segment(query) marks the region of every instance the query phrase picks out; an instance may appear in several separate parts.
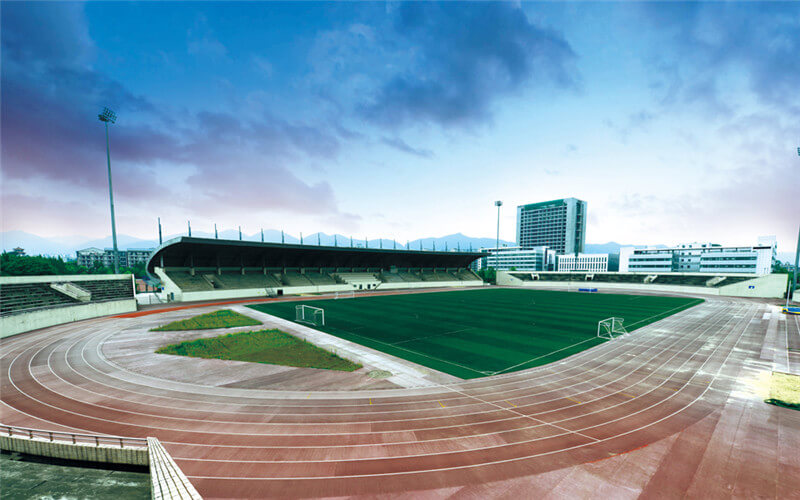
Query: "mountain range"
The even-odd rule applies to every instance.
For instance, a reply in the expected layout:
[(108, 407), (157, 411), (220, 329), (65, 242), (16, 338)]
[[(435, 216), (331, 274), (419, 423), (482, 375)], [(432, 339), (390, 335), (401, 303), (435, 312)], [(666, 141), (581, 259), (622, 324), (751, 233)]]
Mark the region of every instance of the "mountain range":
[[(77, 250), (91, 247), (108, 248), (112, 246), (111, 236), (99, 239), (91, 239), (79, 236), (74, 236), (47, 238), (22, 231), (8, 231), (0, 233), (3, 251), (10, 251), (17, 247), (23, 248), (28, 255), (64, 256), (73, 259)], [(439, 250), (458, 248), (463, 250), (495, 247), (497, 241), (493, 238), (481, 237), (469, 237), (459, 232), (448, 236), (422, 238), (409, 241), (394, 241), (390, 239), (372, 239), (368, 241), (369, 248), (393, 248), (395, 244), (399, 248), (405, 248), (407, 244), (413, 249), (419, 249), (421, 244), (424, 249), (435, 248)], [(308, 235), (303, 235), (303, 243), (312, 244), (350, 246), (350, 237), (338, 234), (313, 233)], [(620, 248), (629, 246), (642, 247), (666, 248), (666, 244), (652, 245), (620, 244), (615, 241), (599, 244), (586, 243), (585, 248), (586, 253), (618, 253)], [(154, 248), (158, 246), (158, 239), (143, 239), (121, 234), (117, 237), (119, 249), (138, 248)], [(264, 230), (264, 242), (280, 242), (282, 237), (281, 230)], [(239, 240), (239, 235), (237, 230), (224, 230), (219, 232), (219, 239)], [(778, 252), (778, 259), (785, 262), (793, 261), (795, 255), (790, 252)], [(253, 234), (243, 234), (242, 239), (246, 241), (261, 241), (261, 232)], [(283, 238), (286, 243), (300, 243), (300, 237), (284, 233)], [(193, 231), (191, 236), (202, 238), (214, 238), (214, 234), (200, 231)], [(365, 247), (365, 240), (353, 238), (353, 246)], [(164, 241), (181, 236), (186, 236), (186, 233), (164, 236)], [(515, 242), (500, 240), (500, 246), (514, 246)]]

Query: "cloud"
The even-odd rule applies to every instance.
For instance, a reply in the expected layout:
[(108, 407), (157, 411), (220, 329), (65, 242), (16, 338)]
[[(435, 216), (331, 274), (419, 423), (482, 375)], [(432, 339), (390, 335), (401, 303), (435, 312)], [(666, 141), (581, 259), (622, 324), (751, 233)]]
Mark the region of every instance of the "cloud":
[(58, 2), (10, 2), (2, 4), (2, 43), (4, 59), (8, 58), (38, 62), (67, 64), (83, 62), (90, 57), (94, 50), (94, 46), (90, 38), (82, 5), (76, 3)]
[(254, 66), (265, 76), (270, 78), (273, 74), (274, 70), (273, 66), (267, 58), (258, 55), (253, 56), (253, 60)]
[(187, 52), (192, 55), (207, 56), (213, 58), (222, 58), (226, 57), (228, 52), (226, 47), (215, 37), (204, 14), (199, 14), (196, 19), (194, 26), (188, 30), (187, 37)]
[[(331, 184), (320, 180), (306, 181), (294, 172), (297, 162), (307, 158), (336, 159), (340, 145), (336, 130), (298, 120), (286, 120), (264, 112), (259, 115), (224, 113), (202, 110), (187, 114), (179, 126), (171, 122), (155, 103), (130, 91), (126, 86), (94, 69), (85, 55), (75, 57), (76, 51), (91, 52), (92, 40), (78, 36), (88, 32), (81, 8), (51, 4), (52, 10), (40, 8), (40, 4), (17, 4), (3, 5), (2, 32), (3, 47), (1, 127), (4, 134), (1, 151), (4, 180), (41, 186), (43, 179), (61, 190), (51, 194), (56, 199), (68, 199), (76, 193), (103, 193), (107, 183), (103, 127), (96, 117), (103, 105), (115, 109), (120, 118), (110, 131), (115, 193), (119, 198), (159, 203), (165, 211), (179, 207), (202, 214), (211, 211), (257, 213), (272, 210), (298, 214), (340, 214)], [(28, 46), (17, 43), (38, 31), (40, 25), (57, 27), (61, 32), (51, 33)], [(40, 204), (38, 212), (50, 211), (54, 204)], [(69, 51), (51, 47), (47, 43), (68, 45)], [(30, 213), (30, 220), (41, 220), (42, 216)]]
[(390, 43), (386, 42), (390, 55), (387, 73), (358, 108), (361, 115), (371, 122), (392, 127), (418, 122), (428, 122), (446, 126), (464, 126), (477, 124), (491, 118), (493, 105), (500, 97), (514, 93), (533, 83), (551, 83), (561, 88), (576, 87), (577, 78), (572, 66), (576, 55), (561, 34), (531, 23), (520, 8), (508, 3), (435, 4), (416, 2), (401, 3), (395, 11)]
[(731, 103), (726, 102), (723, 92), (724, 86), (741, 75), (749, 88), (761, 103), (784, 108), (793, 107), (795, 114), (800, 110), (800, 72), (796, 62), (800, 47), (800, 7), (790, 3), (707, 3), (697, 2), (663, 3), (642, 2), (633, 6), (639, 17), (654, 26), (651, 32), (657, 36), (657, 52), (652, 65), (656, 78), (651, 87), (661, 92), (665, 104), (683, 103), (689, 106), (703, 104), (712, 115), (728, 115), (732, 113)]
[(423, 158), (429, 159), (433, 157), (434, 155), (433, 151), (428, 149), (416, 148), (411, 146), (403, 140), (397, 137), (389, 138), (391, 137), (383, 137), (381, 140), (382, 143), (402, 152)]

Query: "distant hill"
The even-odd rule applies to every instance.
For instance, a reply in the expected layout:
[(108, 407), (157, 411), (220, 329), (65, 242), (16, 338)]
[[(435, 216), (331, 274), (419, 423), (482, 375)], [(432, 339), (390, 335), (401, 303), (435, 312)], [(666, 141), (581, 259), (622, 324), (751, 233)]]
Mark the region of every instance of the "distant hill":
[[(28, 255), (68, 256), (74, 257), (76, 250), (90, 247), (109, 248), (113, 245), (110, 236), (99, 239), (91, 239), (79, 236), (48, 238), (21, 231), (9, 231), (1, 233), (3, 251), (9, 251), (16, 247), (23, 247)], [(431, 249), (435, 246), (437, 250), (460, 248), (462, 250), (486, 248), (493, 248), (497, 245), (494, 237), (470, 237), (458, 232), (447, 236), (419, 238), (414, 240), (370, 239), (368, 243), (369, 248), (405, 248), (407, 244), (413, 249)], [(350, 236), (338, 234), (313, 233), (303, 235), (303, 243), (311, 245), (319, 244), (326, 245), (350, 246)], [(619, 248), (631, 246), (642, 248), (647, 246), (666, 249), (666, 245), (631, 245), (608, 242), (600, 244), (586, 244), (585, 252), (590, 253), (619, 253)], [(153, 248), (159, 245), (157, 239), (143, 239), (121, 234), (117, 236), (119, 249), (136, 248)], [(264, 230), (264, 242), (281, 242), (281, 230)], [(238, 230), (228, 229), (219, 232), (219, 239), (239, 240)], [(261, 232), (251, 234), (243, 234), (242, 239), (246, 241), (261, 241)], [(300, 243), (300, 236), (284, 233), (285, 243)], [(777, 255), (780, 260), (794, 262), (794, 253), (782, 252)], [(192, 231), (192, 237), (214, 238), (214, 234), (201, 231)], [(353, 247), (365, 247), (364, 238), (353, 238)], [(500, 246), (515, 246), (516, 242), (500, 239)], [(186, 236), (186, 232), (180, 234), (164, 235), (164, 241), (181, 236)]]
[[(110, 236), (99, 239), (93, 239), (77, 236), (47, 238), (21, 231), (8, 231), (1, 233), (3, 251), (10, 251), (17, 246), (23, 248), (28, 255), (73, 256), (77, 250), (90, 247), (109, 248), (113, 245)], [(495, 247), (497, 241), (493, 238), (470, 237), (459, 233), (444, 236), (421, 238), (409, 241), (386, 239), (369, 239), (368, 244), (369, 248), (405, 248), (408, 244), (413, 249), (419, 249), (421, 244), (424, 249), (431, 249), (435, 246), (436, 250), (461, 248), (463, 250)], [(350, 246), (351, 242), (349, 235), (317, 233), (303, 235), (303, 243), (311, 245), (319, 244), (326, 245)], [(117, 240), (119, 249), (136, 248), (153, 248), (159, 245), (157, 239), (142, 239), (119, 233)], [(281, 242), (281, 230), (264, 230), (264, 242)], [(225, 230), (219, 232), (219, 239), (239, 240), (238, 230)], [(300, 243), (300, 235), (292, 235), (285, 233), (282, 240), (288, 243)], [(261, 232), (251, 234), (243, 234), (242, 239), (246, 241), (261, 241)], [(214, 234), (201, 231), (192, 231), (192, 237), (214, 238)], [(353, 247), (364, 247), (366, 241), (362, 238), (353, 238)], [(163, 241), (188, 234), (180, 234), (164, 235)], [(500, 246), (514, 246), (515, 242), (500, 240)]]

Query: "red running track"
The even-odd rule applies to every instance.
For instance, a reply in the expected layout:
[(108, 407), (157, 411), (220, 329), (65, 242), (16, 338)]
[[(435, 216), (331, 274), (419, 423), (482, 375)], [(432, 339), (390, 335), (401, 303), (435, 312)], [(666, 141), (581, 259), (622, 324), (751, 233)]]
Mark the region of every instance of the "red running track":
[[(767, 306), (749, 301), (709, 299), (706, 303), (556, 363), (515, 373), (429, 388), (318, 393), (237, 389), (181, 383), (159, 377), (158, 368), (145, 375), (127, 371), (107, 360), (103, 352), (114, 348), (112, 334), (121, 330), (142, 329), (145, 318), (103, 318), (54, 327), (2, 340), (0, 421), (8, 425), (138, 437), (157, 436), (203, 497), (274, 497), (293, 498), (371, 495), (447, 496), (454, 494), (489, 496), (513, 495), (510, 486), (524, 479), (528, 488), (547, 489), (536, 481), (551, 472), (612, 461), (653, 444), (674, 441), (708, 422), (723, 421), (743, 368), (758, 358), (767, 328), (762, 318)], [(654, 495), (671, 490), (670, 467), (678, 474), (685, 463), (640, 464), (647, 476), (638, 489), (612, 489), (610, 493)], [(797, 490), (799, 478), (778, 461), (767, 466), (777, 476), (766, 497)], [(726, 485), (709, 483), (677, 490), (680, 496), (709, 492), (727, 496)], [(784, 433), (800, 445), (800, 420), (785, 416)], [(582, 491), (600, 495), (589, 477)]]

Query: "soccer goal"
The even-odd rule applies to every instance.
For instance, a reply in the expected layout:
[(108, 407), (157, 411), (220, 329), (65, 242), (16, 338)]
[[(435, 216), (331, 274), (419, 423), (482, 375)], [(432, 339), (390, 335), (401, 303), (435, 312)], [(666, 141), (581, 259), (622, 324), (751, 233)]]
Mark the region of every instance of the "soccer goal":
[(299, 322), (309, 323), (315, 326), (324, 326), (325, 322), (324, 317), (324, 309), (305, 305), (296, 305), (296, 321)]
[(617, 317), (611, 317), (598, 322), (597, 336), (601, 338), (612, 339), (625, 335), (628, 333), (623, 325), (624, 319)]
[(355, 294), (353, 290), (348, 290), (350, 291), (339, 291), (335, 292), (335, 299), (339, 299), (354, 298)]

